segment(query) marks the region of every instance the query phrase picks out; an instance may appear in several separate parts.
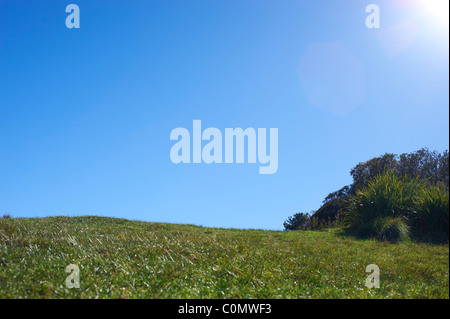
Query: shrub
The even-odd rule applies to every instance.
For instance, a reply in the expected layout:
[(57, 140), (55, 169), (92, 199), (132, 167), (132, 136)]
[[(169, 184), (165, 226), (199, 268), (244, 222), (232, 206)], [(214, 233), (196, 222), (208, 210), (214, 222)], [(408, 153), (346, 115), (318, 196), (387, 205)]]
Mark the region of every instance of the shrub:
[(351, 201), (350, 208), (345, 217), (346, 227), (356, 235), (362, 237), (374, 237), (378, 239), (394, 242), (408, 238), (410, 234), (417, 239), (424, 241), (431, 241), (448, 242), (449, 234), (449, 195), (448, 188), (437, 185), (430, 185), (426, 182), (406, 176), (400, 177), (390, 171), (382, 175), (379, 175), (366, 186), (359, 190)]
[(449, 237), (449, 193), (446, 188), (438, 185), (433, 185), (423, 190), (416, 200), (411, 216), (411, 224), (414, 231), (414, 235), (419, 238), (425, 238), (432, 241), (448, 241)]
[(352, 198), (349, 211), (346, 217), (347, 224), (354, 228), (364, 224), (369, 224), (374, 223), (376, 219), (389, 217), (392, 218), (401, 217), (408, 219), (417, 197), (423, 190), (425, 186), (425, 182), (419, 182), (417, 178), (413, 179), (406, 176), (400, 178), (392, 172), (388, 172), (382, 175), (379, 175), (373, 180), (369, 182), (367, 186), (357, 191), (356, 195)]
[(394, 218), (389, 217), (387, 218), (382, 218), (378, 219), (375, 223), (375, 230), (377, 234), (377, 239), (384, 241), (395, 242), (409, 240), (409, 228), (407, 224), (405, 219), (400, 217)]

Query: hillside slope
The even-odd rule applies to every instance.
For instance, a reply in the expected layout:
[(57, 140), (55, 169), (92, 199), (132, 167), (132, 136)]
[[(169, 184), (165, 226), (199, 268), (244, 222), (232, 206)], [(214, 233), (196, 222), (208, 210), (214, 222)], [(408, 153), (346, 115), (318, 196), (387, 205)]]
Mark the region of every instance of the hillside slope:
[[(391, 244), (368, 240), (358, 240), (340, 235), (338, 230), (323, 232), (286, 232), (207, 228), (197, 226), (154, 223), (102, 217), (87, 216), (82, 217), (14, 218), (0, 218), (0, 298), (419, 298), (449, 298), (449, 246), (412, 243)], [(371, 263), (380, 267), (380, 289), (365, 288), (366, 268)], [(80, 270), (80, 288), (67, 289), (65, 282), (68, 275), (65, 270), (69, 264), (76, 264)]]

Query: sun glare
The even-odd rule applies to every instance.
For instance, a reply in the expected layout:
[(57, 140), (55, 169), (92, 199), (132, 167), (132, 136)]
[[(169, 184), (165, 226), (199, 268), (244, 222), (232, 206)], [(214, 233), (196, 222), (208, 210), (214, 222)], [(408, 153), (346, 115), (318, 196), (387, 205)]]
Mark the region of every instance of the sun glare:
[(428, 11), (429, 11), (433, 14), (440, 20), (444, 23), (448, 25), (449, 23), (449, 0), (422, 0), (423, 5), (424, 4)]

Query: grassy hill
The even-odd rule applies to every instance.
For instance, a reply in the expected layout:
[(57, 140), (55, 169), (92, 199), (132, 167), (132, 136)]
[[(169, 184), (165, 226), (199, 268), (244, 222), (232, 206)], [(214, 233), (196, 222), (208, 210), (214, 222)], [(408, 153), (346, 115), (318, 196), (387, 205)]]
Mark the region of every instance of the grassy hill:
[[(360, 240), (344, 236), (337, 229), (324, 232), (301, 231), (283, 232), (260, 230), (246, 230), (207, 228), (196, 226), (153, 223), (111, 218), (89, 216), (85, 217), (10, 218), (0, 218), (0, 298), (449, 298), (449, 246), (404, 242), (393, 244), (371, 240)], [(366, 267), (371, 263), (380, 267), (380, 289), (365, 288)], [(80, 270), (80, 288), (66, 289), (65, 280), (68, 275), (64, 269), (70, 264), (77, 264)]]

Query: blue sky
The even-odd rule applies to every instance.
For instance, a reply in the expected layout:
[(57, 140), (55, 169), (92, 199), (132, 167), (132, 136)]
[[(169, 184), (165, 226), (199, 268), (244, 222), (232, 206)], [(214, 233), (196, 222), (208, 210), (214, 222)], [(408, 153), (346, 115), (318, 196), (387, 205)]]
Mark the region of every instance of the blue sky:
[[(242, 0), (100, 1), (0, 0), (0, 213), (20, 217), (40, 217), (52, 215), (100, 215), (159, 222), (184, 223), (220, 227), (282, 229), (282, 222), (291, 214), (317, 209), (327, 194), (351, 183), (350, 169), (358, 163), (388, 152), (399, 154), (427, 147), (441, 152), (449, 147), (449, 68), (448, 15), (443, 17), (439, 6), (429, 6), (421, 0), (364, 1), (360, 0), (284, 1)], [(203, 128), (278, 128), (278, 171), (272, 175), (259, 175), (257, 164), (173, 164), (168, 153), (174, 143), (168, 138), (175, 127), (185, 127), (191, 131), (194, 119), (201, 119)], [(80, 9), (80, 29), (66, 29), (66, 5), (76, 3)], [(368, 29), (365, 24), (367, 4), (380, 6), (380, 29)]]

